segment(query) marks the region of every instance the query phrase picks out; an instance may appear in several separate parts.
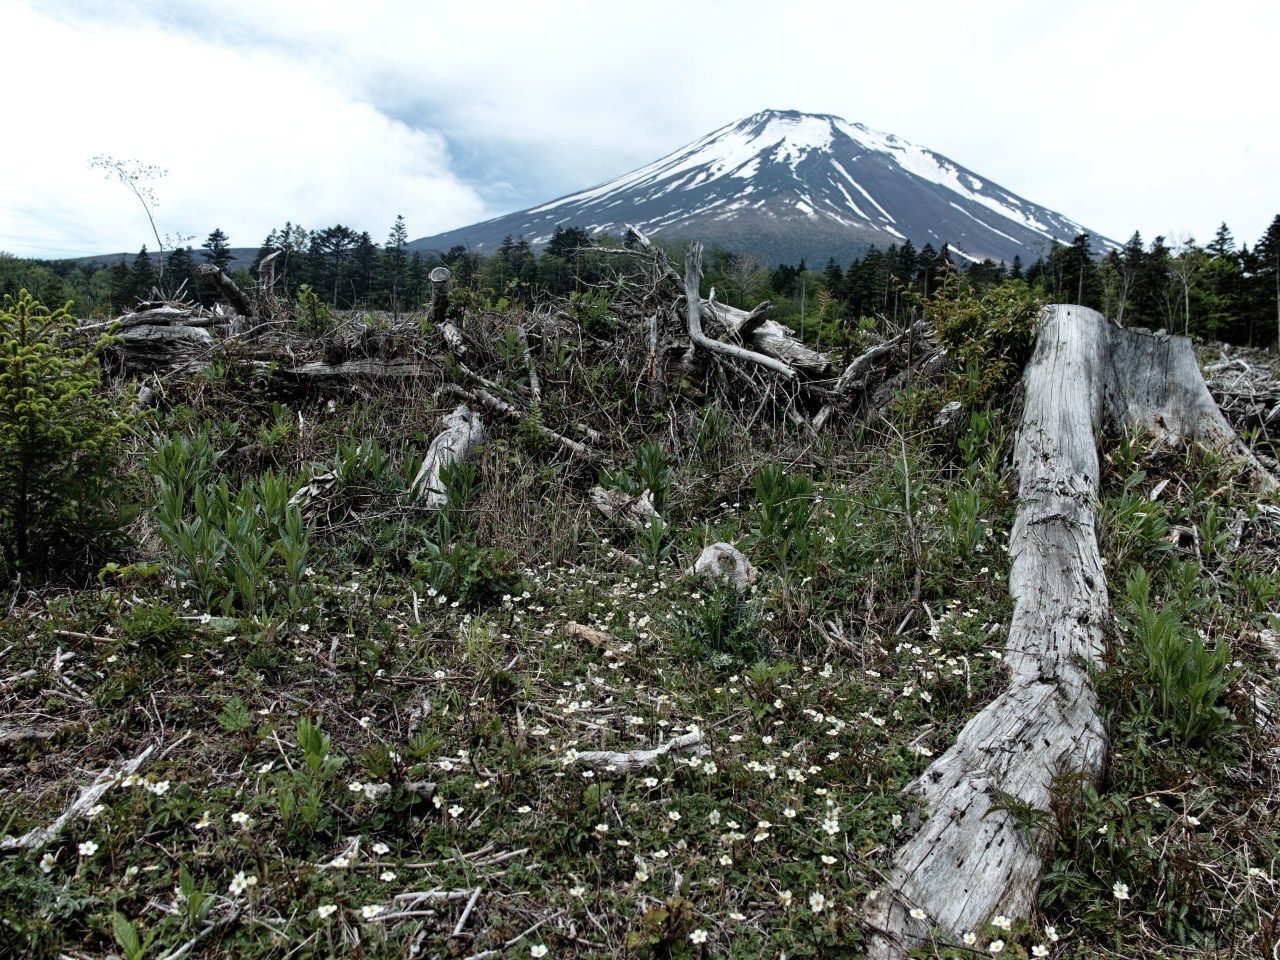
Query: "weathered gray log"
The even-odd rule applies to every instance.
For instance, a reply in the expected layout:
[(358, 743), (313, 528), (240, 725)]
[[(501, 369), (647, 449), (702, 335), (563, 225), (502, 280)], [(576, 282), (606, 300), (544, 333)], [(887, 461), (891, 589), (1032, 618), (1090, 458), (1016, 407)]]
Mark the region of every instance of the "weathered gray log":
[(198, 360), (203, 365), (211, 353), (213, 342), (211, 334), (205, 329), (183, 325), (163, 325), (139, 324), (117, 332), (119, 341), (112, 349), (127, 373), (170, 370)]
[(438, 326), (444, 323), (448, 306), (448, 300), (451, 283), (451, 273), (447, 267), (440, 266), (432, 269), (429, 275), (431, 287), (432, 320)]
[(389, 381), (409, 380), (427, 377), (438, 377), (438, 367), (409, 358), (398, 358), (389, 360), (367, 359), (355, 359), (333, 364), (318, 361), (276, 370), (281, 376), (302, 381), (323, 383), (328, 382), (345, 382), (355, 380)]
[(615, 522), (637, 529), (647, 528), (656, 520), (660, 525), (663, 521), (653, 504), (652, 493), (647, 488), (638, 496), (631, 496), (620, 490), (595, 486), (591, 492), (592, 502), (602, 514)]
[(690, 245), (686, 258), (686, 271), (684, 282), (687, 302), (689, 335), (694, 344), (706, 350), (766, 368), (789, 380), (796, 378), (796, 371), (784, 361), (707, 337), (702, 330), (701, 321), (702, 302), (699, 291), (701, 272), (701, 246), (695, 243)]
[(1058, 776), (1083, 776), (1097, 783), (1104, 766), (1107, 742), (1089, 672), (1101, 666), (1109, 598), (1095, 532), (1099, 468), (1096, 428), (1143, 425), (1239, 453), (1239, 442), (1211, 404), (1187, 340), (1109, 326), (1098, 312), (1077, 306), (1052, 306), (1042, 314), (1036, 348), (1025, 372), (1026, 400), (1013, 458), (1019, 481), (1019, 507), (1010, 540), (1010, 591), (1015, 600), (1005, 660), (1011, 685), (966, 725), (952, 746), (903, 792), (927, 810), (927, 820), (896, 855), (890, 877), (867, 903), (870, 958), (900, 958), (927, 941), (932, 926), (956, 940), (966, 931), (981, 929), (997, 912), (1017, 918), (1032, 910), (1045, 858), (1055, 841), (1049, 821), (1030, 839), (1008, 807), (1049, 810), (1051, 785)]
[(705, 308), (723, 324), (730, 335), (754, 351), (781, 360), (796, 370), (814, 378), (826, 378), (832, 373), (832, 365), (829, 357), (804, 345), (789, 328), (769, 318), (773, 306), (766, 302), (750, 312), (722, 304), (715, 300), (713, 295), (703, 301)]
[(730, 544), (722, 542), (717, 542), (704, 548), (693, 565), (686, 573), (714, 581), (729, 580), (738, 591), (743, 591), (756, 581), (758, 574), (757, 570), (743, 554)]
[(679, 754), (690, 753), (696, 756), (704, 756), (710, 754), (701, 731), (694, 731), (678, 737), (651, 750), (636, 750), (623, 752), (607, 751), (590, 751), (570, 754), (569, 758), (573, 763), (586, 766), (600, 772), (618, 776), (625, 776), (637, 770), (652, 766), (669, 753)]
[(214, 264), (208, 263), (197, 266), (197, 272), (201, 278), (213, 285), (218, 291), (237, 312), (246, 317), (251, 317), (256, 314), (248, 298), (232, 280)]
[(429, 509), (439, 509), (447, 503), (447, 497), (441, 477), (442, 471), (453, 464), (466, 461), (484, 440), (484, 427), (479, 417), (463, 403), (443, 418), (444, 430), (434, 438), (428, 449), (421, 466), (409, 490)]

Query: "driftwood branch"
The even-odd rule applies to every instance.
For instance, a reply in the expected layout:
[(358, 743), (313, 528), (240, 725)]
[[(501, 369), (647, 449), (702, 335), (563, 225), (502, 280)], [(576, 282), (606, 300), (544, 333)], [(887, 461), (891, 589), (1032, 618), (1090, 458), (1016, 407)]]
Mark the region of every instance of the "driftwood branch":
[(692, 243), (686, 257), (686, 272), (684, 282), (688, 313), (688, 330), (690, 338), (696, 345), (706, 350), (766, 368), (789, 380), (796, 378), (796, 371), (783, 361), (733, 345), (711, 339), (704, 334), (701, 323), (702, 302), (699, 290), (701, 271), (701, 246)]
[(55, 839), (69, 822), (87, 814), (106, 792), (118, 783), (120, 779), (134, 773), (148, 762), (158, 747), (153, 744), (126, 763), (117, 772), (109, 768), (98, 775), (92, 784), (83, 788), (74, 802), (54, 821), (46, 827), (35, 828), (18, 837), (7, 836), (0, 840), (0, 851), (39, 850)]
[(574, 763), (584, 765), (598, 771), (620, 776), (625, 776), (637, 770), (652, 766), (663, 757), (670, 753), (703, 756), (710, 753), (704, 742), (702, 731), (695, 731), (676, 738), (652, 750), (636, 750), (623, 752), (603, 751), (592, 751), (577, 753), (574, 757)]
[(513, 420), (534, 424), (539, 433), (576, 455), (591, 459), (597, 458), (597, 452), (582, 443), (528, 419), (528, 415), (516, 407), (494, 396), (482, 387), (474, 387), (470, 391), (453, 384), (446, 384), (443, 389), (445, 393), (475, 402), (496, 413)]
[(900, 958), (927, 941), (932, 926), (958, 937), (963, 931), (980, 929), (995, 913), (1024, 917), (1032, 908), (1045, 858), (1055, 840), (1049, 825), (1029, 839), (1009, 808), (1011, 802), (1037, 810), (1049, 810), (1053, 782), (1060, 776), (1086, 777), (1096, 783), (1103, 770), (1107, 741), (1090, 675), (1102, 662), (1108, 594), (1095, 531), (1099, 467), (1095, 438), (1097, 427), (1148, 426), (1234, 451), (1239, 441), (1211, 407), (1187, 340), (1110, 327), (1098, 312), (1077, 306), (1054, 306), (1041, 316), (1037, 346), (1025, 373), (1025, 406), (1014, 455), (1019, 482), (1019, 507), (1010, 539), (1010, 590), (1015, 600), (1005, 661), (1010, 674), (1010, 687), (967, 723), (951, 747), (904, 791), (928, 811), (922, 827), (898, 852), (889, 879), (869, 902), (870, 958)]

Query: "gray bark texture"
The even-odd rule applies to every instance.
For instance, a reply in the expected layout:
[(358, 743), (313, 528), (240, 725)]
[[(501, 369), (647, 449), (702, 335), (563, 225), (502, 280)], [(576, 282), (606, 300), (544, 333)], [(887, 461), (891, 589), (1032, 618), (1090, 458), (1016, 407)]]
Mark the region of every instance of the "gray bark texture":
[[(1100, 481), (1095, 429), (1142, 426), (1162, 434), (1188, 438), (1256, 463), (1215, 407), (1186, 339), (1110, 326), (1098, 312), (1083, 307), (1057, 305), (1043, 311), (1035, 351), (1025, 371), (1026, 402), (1014, 452), (1020, 503), (1010, 540), (1010, 591), (1015, 601), (1005, 659), (1010, 686), (967, 723), (951, 747), (904, 791), (918, 803), (926, 819), (896, 855), (888, 880), (868, 899), (869, 958), (901, 958), (929, 941), (931, 927), (956, 944), (965, 931), (979, 930), (996, 914), (1024, 917), (1034, 904), (1045, 858), (1055, 839), (1048, 824), (1029, 834), (1008, 811), (1011, 802), (1047, 812), (1056, 778), (1084, 776), (1097, 783), (1105, 766), (1108, 736), (1100, 721), (1090, 671), (1102, 665), (1108, 593), (1096, 536), (1096, 500)], [(1257, 483), (1270, 489), (1276, 482), (1261, 471)], [(924, 919), (912, 918), (912, 909), (923, 910)]]
[(444, 430), (434, 438), (428, 449), (421, 466), (411, 486), (411, 490), (428, 509), (439, 509), (447, 503), (447, 496), (441, 478), (441, 473), (447, 466), (467, 460), (484, 441), (484, 428), (480, 418), (464, 404), (459, 406), (443, 418)]

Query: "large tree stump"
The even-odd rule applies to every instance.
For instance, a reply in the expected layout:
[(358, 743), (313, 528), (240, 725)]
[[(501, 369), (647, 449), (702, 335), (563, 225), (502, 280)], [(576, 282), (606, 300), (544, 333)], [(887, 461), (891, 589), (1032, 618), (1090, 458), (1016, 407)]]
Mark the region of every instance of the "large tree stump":
[[(1099, 470), (1095, 428), (1142, 426), (1252, 458), (1213, 404), (1186, 339), (1109, 326), (1098, 312), (1078, 306), (1052, 306), (1042, 314), (1036, 349), (1025, 371), (1026, 401), (1014, 455), (1020, 503), (1010, 541), (1010, 589), (1015, 602), (1005, 660), (1011, 685), (962, 729), (955, 743), (905, 790), (928, 814), (919, 830), (898, 852), (889, 878), (868, 902), (869, 958), (899, 958), (926, 941), (932, 926), (958, 942), (964, 931), (981, 929), (996, 913), (1024, 916), (1033, 905), (1045, 858), (1055, 839), (1048, 823), (1031, 839), (1009, 812), (1009, 801), (1048, 811), (1052, 784), (1057, 776), (1084, 776), (1097, 783), (1105, 763), (1107, 742), (1089, 672), (1102, 664), (1108, 597), (1095, 531)], [(1260, 471), (1259, 484), (1270, 489), (1276, 482)]]

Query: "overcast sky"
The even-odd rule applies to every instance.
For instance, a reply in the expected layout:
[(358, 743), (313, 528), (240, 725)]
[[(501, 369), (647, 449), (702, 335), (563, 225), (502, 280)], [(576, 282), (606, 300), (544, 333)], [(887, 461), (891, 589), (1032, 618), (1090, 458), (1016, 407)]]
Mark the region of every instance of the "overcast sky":
[(1134, 232), (1207, 242), (1223, 220), (1239, 241), (1253, 244), (1280, 210), (1280, 110), (1274, 78), (1280, 40), (1280, 4), (1267, 0), (992, 2), (725, 0), (411, 2), (407, 0), (221, 0), (217, 3), (176, 0), (0, 0), (0, 61), (7, 90), (0, 157), (0, 252), (53, 258), (156, 247), (144, 210), (132, 193), (87, 163), (98, 154), (164, 167), (168, 175), (152, 183), (161, 238), (186, 238), (195, 247), (217, 226), (238, 246), (255, 247), (286, 219), (314, 229), (342, 222), (383, 242), (398, 213), (415, 239), (520, 209), (611, 179), (763, 108), (835, 114), (928, 147), (1013, 192), (1122, 242)]

